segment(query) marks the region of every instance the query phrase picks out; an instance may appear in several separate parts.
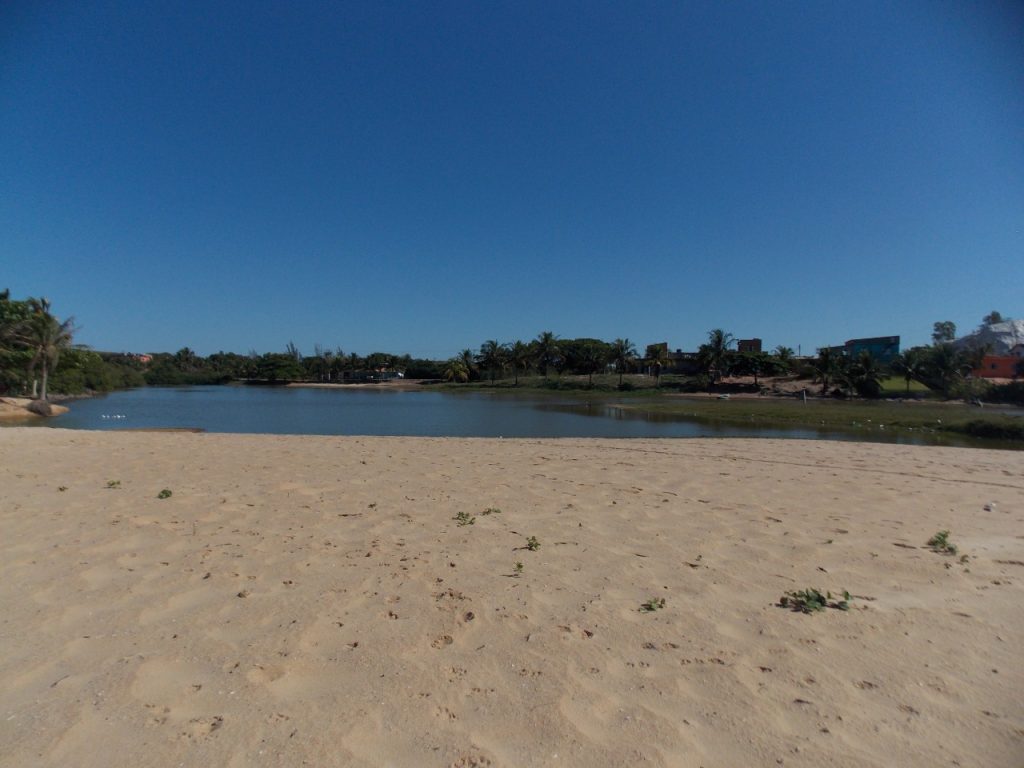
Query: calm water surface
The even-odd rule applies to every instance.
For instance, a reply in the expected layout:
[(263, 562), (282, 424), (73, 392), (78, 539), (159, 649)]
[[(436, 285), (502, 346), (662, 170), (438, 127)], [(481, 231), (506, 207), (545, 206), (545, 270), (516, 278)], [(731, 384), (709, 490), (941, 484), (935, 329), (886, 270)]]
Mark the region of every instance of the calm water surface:
[(614, 403), (597, 403), (568, 398), (503, 396), (486, 393), (457, 393), (422, 391), (225, 386), (174, 388), (142, 388), (71, 402), (71, 412), (47, 422), (47, 426), (87, 429), (196, 428), (211, 432), (339, 435), (493, 437), (774, 437), (951, 444), (940, 436), (875, 435), (808, 428), (772, 428), (718, 424), (616, 408)]

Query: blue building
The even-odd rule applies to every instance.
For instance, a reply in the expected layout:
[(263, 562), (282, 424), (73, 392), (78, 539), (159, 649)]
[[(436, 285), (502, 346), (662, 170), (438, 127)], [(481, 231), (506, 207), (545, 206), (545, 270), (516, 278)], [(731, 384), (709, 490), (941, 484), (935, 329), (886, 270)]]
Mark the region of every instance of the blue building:
[(862, 351), (868, 351), (878, 362), (889, 363), (900, 353), (900, 336), (891, 336), (863, 338), (848, 340), (842, 348), (843, 354), (851, 358), (857, 358)]

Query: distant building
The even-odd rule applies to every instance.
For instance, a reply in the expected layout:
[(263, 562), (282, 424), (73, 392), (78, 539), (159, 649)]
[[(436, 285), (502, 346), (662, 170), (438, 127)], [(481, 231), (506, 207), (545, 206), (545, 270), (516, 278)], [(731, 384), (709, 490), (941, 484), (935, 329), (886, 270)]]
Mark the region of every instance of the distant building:
[(1012, 379), (1018, 377), (1017, 366), (1024, 358), (1024, 344), (1016, 344), (1007, 355), (987, 355), (983, 358), (981, 367), (972, 371), (973, 376), (981, 378), (993, 378)]
[(694, 352), (682, 352), (680, 348), (668, 353), (668, 364), (666, 370), (672, 373), (690, 375), (700, 372), (700, 366), (698, 353)]
[(762, 350), (762, 340), (759, 338), (754, 338), (752, 339), (742, 339), (737, 341), (737, 350), (741, 353), (760, 353)]
[(887, 336), (885, 337), (876, 337), (855, 339), (846, 341), (845, 346), (845, 353), (852, 358), (859, 356), (861, 352), (868, 351), (878, 362), (889, 363), (900, 353), (900, 336)]
[(832, 354), (840, 354), (850, 358), (857, 358), (863, 350), (869, 352), (878, 362), (889, 363), (899, 354), (900, 336), (887, 336), (885, 337), (874, 337), (854, 339), (846, 341), (844, 345), (840, 346), (826, 347)]

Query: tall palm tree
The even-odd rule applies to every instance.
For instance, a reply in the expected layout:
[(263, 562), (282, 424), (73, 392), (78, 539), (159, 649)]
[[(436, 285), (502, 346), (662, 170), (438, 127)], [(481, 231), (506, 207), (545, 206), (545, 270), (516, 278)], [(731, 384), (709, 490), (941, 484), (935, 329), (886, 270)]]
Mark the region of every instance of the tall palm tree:
[(666, 343), (648, 345), (646, 352), (647, 361), (656, 379), (656, 386), (660, 386), (660, 377), (662, 370), (668, 363), (668, 349)]
[(627, 338), (616, 338), (612, 345), (612, 359), (619, 374), (619, 386), (622, 386), (624, 372), (637, 355), (637, 350), (634, 344)]
[(733, 342), (734, 338), (731, 334), (725, 332), (721, 329), (714, 329), (708, 332), (708, 343), (702, 346), (701, 350), (704, 354), (704, 360), (708, 368), (707, 372), (716, 379), (724, 375), (729, 348)]
[(543, 375), (547, 376), (549, 368), (556, 364), (562, 351), (557, 342), (557, 338), (551, 331), (545, 331), (538, 335), (535, 344), (536, 344), (535, 353), (537, 366)]
[(606, 365), (609, 357), (609, 348), (605, 343), (596, 341), (589, 341), (583, 344), (579, 352), (579, 360), (582, 370), (588, 374), (588, 386), (592, 386), (592, 377), (594, 372), (599, 370)]
[(508, 359), (513, 371), (515, 378), (515, 385), (518, 386), (518, 378), (520, 370), (526, 371), (528, 368), (532, 359), (532, 352), (529, 346), (520, 340), (516, 340), (511, 346), (508, 353)]
[(822, 383), (822, 396), (827, 395), (829, 383), (839, 374), (841, 366), (840, 356), (827, 347), (819, 350), (818, 358), (811, 364), (815, 372), (815, 378)]
[(459, 354), (458, 357), (462, 362), (467, 374), (468, 379), (472, 379), (475, 372), (477, 371), (476, 360), (475, 356), (471, 350), (467, 348), (462, 350)]
[[(50, 313), (50, 301), (43, 299), (28, 299), (29, 315), (12, 333), (13, 339), (32, 353), (28, 369), (31, 376), (38, 366), (41, 371), (41, 386), (38, 399), (47, 400), (49, 371), (57, 367), (62, 350), (70, 348), (75, 329), (73, 317), (61, 322)], [(35, 394), (35, 382), (33, 382), (33, 394)]]
[(945, 397), (950, 397), (957, 383), (962, 380), (964, 373), (964, 356), (949, 343), (938, 343), (931, 348), (924, 367), (925, 371), (926, 385), (932, 388), (940, 389)]
[(481, 347), (479, 355), (477, 359), (480, 365), (485, 369), (489, 371), (491, 383), (494, 384), (496, 371), (502, 371), (506, 365), (505, 347), (496, 340), (488, 340)]
[(902, 352), (893, 359), (891, 366), (896, 373), (900, 374), (904, 377), (906, 385), (906, 392), (909, 396), (911, 382), (920, 378), (924, 373), (926, 362), (926, 358), (921, 349), (917, 348), (911, 348)]

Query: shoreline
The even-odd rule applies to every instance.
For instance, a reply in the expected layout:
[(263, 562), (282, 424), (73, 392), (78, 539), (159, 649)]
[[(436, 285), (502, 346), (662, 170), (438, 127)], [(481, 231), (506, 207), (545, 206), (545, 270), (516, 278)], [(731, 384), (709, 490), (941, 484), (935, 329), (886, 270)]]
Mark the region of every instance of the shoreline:
[[(455, 766), (586, 765), (845, 765), (1014, 764), (1024, 731), (1018, 691), (1024, 688), (1024, 517), (1024, 470), (1015, 454), (994, 450), (765, 439), (497, 439), (277, 436), (13, 428), (0, 431), (0, 610), (3, 616), (1, 741), (11, 765), (218, 764)], [(851, 593), (850, 609), (806, 615), (778, 606), (784, 593), (807, 588)], [(924, 542), (948, 528), (957, 556), (931, 551)]]

